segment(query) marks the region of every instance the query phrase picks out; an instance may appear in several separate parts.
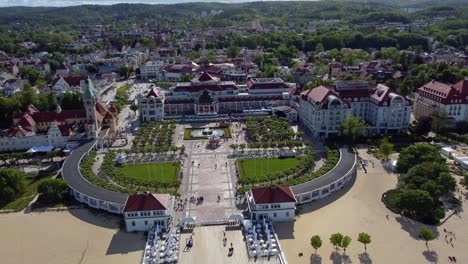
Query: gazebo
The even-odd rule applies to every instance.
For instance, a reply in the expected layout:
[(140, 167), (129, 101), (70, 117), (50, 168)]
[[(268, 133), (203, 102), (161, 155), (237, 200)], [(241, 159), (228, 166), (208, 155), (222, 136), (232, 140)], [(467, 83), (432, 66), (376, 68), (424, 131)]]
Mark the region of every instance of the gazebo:
[(214, 147), (218, 147), (220, 143), (221, 139), (220, 137), (214, 134), (213, 134), (208, 137), (209, 143), (210, 146)]

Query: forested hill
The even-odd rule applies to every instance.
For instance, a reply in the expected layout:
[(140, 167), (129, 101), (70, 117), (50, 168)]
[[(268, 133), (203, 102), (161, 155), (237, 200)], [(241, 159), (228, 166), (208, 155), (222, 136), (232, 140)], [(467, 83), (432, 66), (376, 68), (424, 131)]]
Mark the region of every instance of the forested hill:
[[(12, 7), (0, 8), (0, 28), (5, 30), (11, 27), (22, 27), (26, 24), (32, 30), (50, 28), (59, 29), (64, 31), (82, 29), (88, 27), (93, 27), (97, 24), (109, 25), (114, 29), (126, 29), (135, 24), (139, 25), (150, 24), (155, 25), (159, 20), (162, 28), (172, 28), (176, 26), (181, 29), (188, 28), (221, 27), (243, 25), (249, 25), (251, 21), (257, 19), (267, 24), (284, 25), (290, 22), (298, 24), (312, 20), (329, 19), (339, 19), (354, 23), (373, 21), (406, 22), (414, 18), (418, 18), (419, 14), (409, 14), (398, 8), (382, 4), (370, 3), (355, 3), (328, 1), (312, 1), (290, 2), (257, 2), (233, 4), (213, 3), (194, 3), (163, 5), (129, 4), (120, 4), (108, 6), (88, 5), (65, 7)], [(451, 15), (459, 17), (466, 17), (468, 13), (466, 8), (450, 8)], [(222, 14), (201, 19), (202, 12), (211, 10), (224, 10)]]

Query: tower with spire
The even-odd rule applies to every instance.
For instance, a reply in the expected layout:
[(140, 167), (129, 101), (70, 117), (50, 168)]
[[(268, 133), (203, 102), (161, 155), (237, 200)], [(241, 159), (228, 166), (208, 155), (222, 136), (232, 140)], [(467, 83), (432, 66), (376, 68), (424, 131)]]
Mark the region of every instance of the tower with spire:
[(88, 138), (96, 139), (97, 137), (99, 125), (98, 126), (98, 121), (96, 117), (96, 107), (97, 99), (94, 93), (94, 87), (92, 82), (89, 78), (85, 82), (85, 87), (83, 93), (83, 103), (85, 108), (86, 114), (86, 119), (85, 130)]

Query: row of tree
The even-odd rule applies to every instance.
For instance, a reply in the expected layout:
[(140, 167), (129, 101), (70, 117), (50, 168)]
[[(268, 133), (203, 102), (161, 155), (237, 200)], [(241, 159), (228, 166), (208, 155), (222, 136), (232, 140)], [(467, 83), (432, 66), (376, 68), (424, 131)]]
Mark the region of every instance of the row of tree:
[[(346, 252), (347, 246), (348, 248), (351, 243), (352, 239), (348, 236), (346, 236), (340, 233), (335, 233), (330, 236), (330, 242), (337, 251), (340, 247), (341, 248)], [(358, 236), (357, 241), (361, 242), (364, 246), (365, 251), (367, 251), (367, 244), (371, 243), (371, 236), (368, 234), (364, 232), (358, 234)], [(323, 242), (322, 241), (321, 237), (319, 235), (315, 235), (311, 237), (310, 242), (311, 245), (314, 249), (316, 255), (317, 250), (321, 247)]]

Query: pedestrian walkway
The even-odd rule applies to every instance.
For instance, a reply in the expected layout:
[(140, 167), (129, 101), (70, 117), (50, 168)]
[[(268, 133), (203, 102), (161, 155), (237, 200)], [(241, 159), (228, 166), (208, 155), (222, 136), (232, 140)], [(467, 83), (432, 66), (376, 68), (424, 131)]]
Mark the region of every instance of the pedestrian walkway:
[[(188, 156), (185, 162), (186, 166), (185, 170), (188, 180), (184, 195), (189, 201), (192, 196), (196, 201), (193, 203), (188, 202), (185, 207), (184, 216), (195, 216), (199, 224), (212, 224), (226, 221), (229, 216), (234, 213), (239, 213), (235, 206), (235, 180), (232, 175), (228, 160), (229, 148), (226, 143), (215, 149), (209, 149), (206, 145), (207, 141), (193, 141), (188, 147)], [(203, 201), (199, 202), (197, 198), (203, 197)]]

